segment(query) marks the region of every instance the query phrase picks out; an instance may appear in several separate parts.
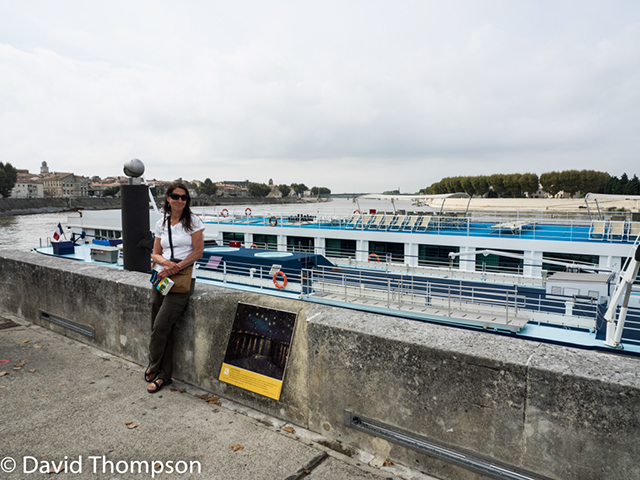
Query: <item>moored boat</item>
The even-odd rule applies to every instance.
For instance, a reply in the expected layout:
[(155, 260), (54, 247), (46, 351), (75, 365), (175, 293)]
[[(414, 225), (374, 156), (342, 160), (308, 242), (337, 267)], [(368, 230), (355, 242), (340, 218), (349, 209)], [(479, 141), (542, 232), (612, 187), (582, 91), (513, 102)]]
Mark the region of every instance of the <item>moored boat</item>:
[[(618, 282), (620, 272), (637, 245), (640, 225), (633, 214), (607, 213), (589, 209), (572, 215), (541, 211), (491, 212), (470, 210), (454, 211), (444, 208), (444, 202), (452, 198), (469, 198), (460, 194), (441, 197), (442, 208), (423, 208), (419, 211), (396, 209), (391, 197), (391, 208), (361, 209), (357, 203), (349, 214), (315, 213), (252, 212), (248, 207), (235, 212), (230, 207), (204, 212), (205, 237), (220, 246), (208, 248), (198, 266), (198, 276), (201, 281), (220, 282), (240, 288), (256, 288), (272, 294), (294, 295), (304, 300), (388, 313), (421, 320), (436, 321), (587, 347), (603, 346), (604, 335), (604, 312)], [(633, 290), (629, 296), (629, 313), (620, 341), (629, 352), (640, 351), (640, 296)], [(86, 240), (106, 233), (94, 212), (85, 212), (79, 225), (70, 218), (68, 224), (77, 235), (84, 230)], [(411, 203), (431, 201), (436, 196), (422, 196)]]

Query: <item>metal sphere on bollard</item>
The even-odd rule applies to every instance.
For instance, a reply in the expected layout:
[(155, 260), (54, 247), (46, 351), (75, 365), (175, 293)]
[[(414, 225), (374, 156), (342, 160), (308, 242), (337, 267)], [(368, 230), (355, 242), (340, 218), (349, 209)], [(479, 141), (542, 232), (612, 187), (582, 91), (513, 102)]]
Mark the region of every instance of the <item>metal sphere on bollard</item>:
[(136, 158), (133, 158), (125, 163), (123, 170), (126, 175), (130, 177), (135, 178), (139, 177), (143, 175), (145, 170), (145, 167), (142, 161)]

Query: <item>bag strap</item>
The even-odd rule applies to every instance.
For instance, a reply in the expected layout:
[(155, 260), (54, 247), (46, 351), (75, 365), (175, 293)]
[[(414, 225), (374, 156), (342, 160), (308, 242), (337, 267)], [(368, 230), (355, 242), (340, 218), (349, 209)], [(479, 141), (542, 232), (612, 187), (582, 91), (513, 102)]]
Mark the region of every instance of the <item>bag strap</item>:
[(169, 221), (167, 223), (168, 233), (169, 241), (171, 252), (171, 258), (173, 259), (175, 258), (174, 253), (173, 245), (172, 241), (171, 224), (171, 220), (169, 217)]

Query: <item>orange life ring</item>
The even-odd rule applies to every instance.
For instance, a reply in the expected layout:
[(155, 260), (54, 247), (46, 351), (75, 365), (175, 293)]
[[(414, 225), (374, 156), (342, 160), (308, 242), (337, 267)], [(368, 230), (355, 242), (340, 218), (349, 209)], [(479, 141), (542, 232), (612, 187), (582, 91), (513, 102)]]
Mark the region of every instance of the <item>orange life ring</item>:
[(353, 211), (353, 214), (359, 214), (361, 213), (360, 210), (357, 209)]
[(257, 249), (257, 245), (255, 244), (251, 244), (250, 248), (253, 249)]
[[(273, 282), (277, 289), (284, 289), (288, 283), (286, 275), (281, 271), (277, 271), (273, 276)], [(284, 278), (283, 279), (282, 283), (278, 283), (277, 276), (280, 275)]]
[(227, 216), (228, 218), (229, 213), (227, 209), (225, 207), (221, 212), (221, 216), (226, 218)]
[(245, 210), (245, 215), (250, 216), (252, 212), (250, 207), (247, 207)]
[(379, 257), (377, 254), (373, 253), (371, 253), (368, 258), (369, 263), (373, 257), (374, 258), (375, 258), (378, 263), (380, 262)]
[(271, 216), (269, 220), (269, 224), (274, 227), (278, 224), (277, 218), (275, 216)]

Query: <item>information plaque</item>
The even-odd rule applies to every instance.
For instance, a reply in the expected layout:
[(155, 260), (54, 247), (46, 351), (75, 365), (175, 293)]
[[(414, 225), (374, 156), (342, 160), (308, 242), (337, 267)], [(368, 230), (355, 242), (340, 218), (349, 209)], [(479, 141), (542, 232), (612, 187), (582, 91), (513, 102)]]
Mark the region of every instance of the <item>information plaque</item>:
[(221, 370), (219, 380), (276, 400), (280, 398), (297, 315), (296, 313), (272, 309), (260, 306), (238, 303), (230, 337)]

